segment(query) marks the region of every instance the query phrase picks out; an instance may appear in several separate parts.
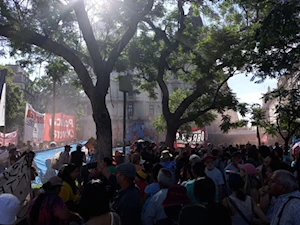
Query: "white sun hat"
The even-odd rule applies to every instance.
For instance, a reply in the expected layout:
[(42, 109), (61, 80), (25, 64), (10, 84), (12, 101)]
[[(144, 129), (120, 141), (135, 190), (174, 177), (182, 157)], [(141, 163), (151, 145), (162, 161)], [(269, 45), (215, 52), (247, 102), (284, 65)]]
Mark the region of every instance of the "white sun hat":
[(17, 218), (16, 216), (19, 211), (20, 207), (20, 203), (19, 199), (15, 196), (11, 194), (7, 193), (2, 193), (4, 194), (0, 194), (0, 224), (7, 225), (13, 225)]

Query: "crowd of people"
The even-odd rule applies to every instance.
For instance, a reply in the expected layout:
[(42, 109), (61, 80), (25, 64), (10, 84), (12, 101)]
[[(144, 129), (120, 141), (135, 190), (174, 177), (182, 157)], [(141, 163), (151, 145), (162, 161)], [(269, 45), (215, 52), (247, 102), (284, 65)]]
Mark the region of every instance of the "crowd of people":
[[(261, 146), (258, 148), (253, 145), (230, 146), (226, 147), (209, 145), (205, 147), (199, 146), (192, 148), (188, 146), (174, 151), (163, 146), (159, 147), (148, 142), (136, 142), (127, 155), (127, 162), (116, 165), (115, 159), (105, 158), (99, 161), (94, 159), (87, 161), (81, 145), (76, 146), (76, 151), (70, 153), (70, 146), (66, 146), (57, 163), (61, 165), (56, 174), (52, 174), (43, 185), (38, 194), (31, 203), (27, 215), (27, 222), (31, 225), (65, 224), (110, 225), (208, 225), (238, 225), (261, 224), (281, 225), (286, 224), (295, 225), (300, 223), (300, 215), (297, 210), (300, 206), (300, 198), (299, 185), (300, 165), (299, 156), (295, 155), (290, 163), (286, 163), (283, 159), (283, 151), (277, 143), (274, 147)], [(0, 195), (0, 201), (6, 196)], [(2, 222), (0, 217), (0, 224), (8, 224)]]

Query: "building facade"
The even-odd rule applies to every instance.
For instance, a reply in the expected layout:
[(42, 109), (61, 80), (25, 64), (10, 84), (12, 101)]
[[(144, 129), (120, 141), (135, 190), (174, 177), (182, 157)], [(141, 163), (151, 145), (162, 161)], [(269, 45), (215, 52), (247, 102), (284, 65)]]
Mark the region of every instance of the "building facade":
[(14, 73), (13, 79), (13, 83), (17, 85), (22, 89), (24, 96), (25, 101), (32, 105), (37, 111), (39, 107), (38, 102), (38, 93), (33, 89), (32, 82), (29, 77), (23, 69), (18, 65), (5, 65), (12, 69)]

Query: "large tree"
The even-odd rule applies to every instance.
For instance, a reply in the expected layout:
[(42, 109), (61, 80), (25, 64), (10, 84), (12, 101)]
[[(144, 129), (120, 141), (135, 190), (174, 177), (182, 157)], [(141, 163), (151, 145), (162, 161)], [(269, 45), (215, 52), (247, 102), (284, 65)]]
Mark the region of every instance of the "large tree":
[[(87, 1), (79, 0), (75, 1), (45, 0), (29, 0), (25, 1), (21, 0), (0, 0), (0, 35), (9, 39), (14, 53), (22, 52), (30, 56), (36, 53), (50, 53), (61, 57), (65, 60), (73, 67), (79, 78), (84, 91), (90, 100), (93, 112), (93, 116), (96, 126), (97, 145), (98, 157), (110, 156), (112, 147), (112, 138), (111, 121), (109, 113), (105, 103), (105, 98), (109, 88), (110, 82), (110, 74), (114, 69), (116, 63), (121, 53), (131, 39), (136, 33), (138, 24), (151, 10), (154, 4), (154, 0), (136, 2), (130, 1)], [(92, 27), (91, 23), (92, 15), (101, 28), (99, 30)]]
[[(230, 122), (230, 116), (227, 114), (228, 110), (241, 110), (246, 108), (239, 104), (235, 96), (227, 85), (227, 80), (244, 69), (245, 61), (243, 51), (248, 41), (248, 34), (242, 32), (239, 26), (228, 24), (215, 25), (223, 19), (216, 11), (217, 4), (212, 5), (210, 1), (193, 1), (189, 2), (178, 0), (176, 5), (171, 7), (160, 5), (160, 12), (152, 16), (157, 18), (153, 21), (146, 17), (140, 28), (140, 34), (132, 40), (128, 48), (129, 62), (134, 73), (133, 77), (141, 89), (146, 90), (150, 93), (150, 97), (162, 96), (162, 113), (166, 126), (166, 144), (172, 149), (177, 130), (188, 124), (202, 126), (210, 123), (215, 119), (216, 113), (223, 114), (223, 122), (234, 124)], [(210, 24), (204, 25), (199, 13), (212, 22)], [(155, 126), (163, 129), (161, 116)], [(175, 80), (179, 80), (179, 85), (172, 86)], [(185, 12), (184, 8), (189, 6), (189, 13)], [(160, 91), (156, 92), (158, 86)]]

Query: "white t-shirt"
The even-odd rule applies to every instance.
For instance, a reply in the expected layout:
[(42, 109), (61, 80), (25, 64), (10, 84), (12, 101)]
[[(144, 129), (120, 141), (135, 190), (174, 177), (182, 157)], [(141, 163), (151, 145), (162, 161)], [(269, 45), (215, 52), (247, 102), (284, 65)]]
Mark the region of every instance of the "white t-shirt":
[(224, 185), (224, 180), (222, 174), (219, 169), (218, 170), (215, 166), (213, 170), (209, 170), (206, 168), (205, 167), (205, 172), (207, 176), (207, 177), (211, 178), (214, 182), (216, 187), (216, 199), (218, 200), (219, 189), (218, 188), (219, 185)]

